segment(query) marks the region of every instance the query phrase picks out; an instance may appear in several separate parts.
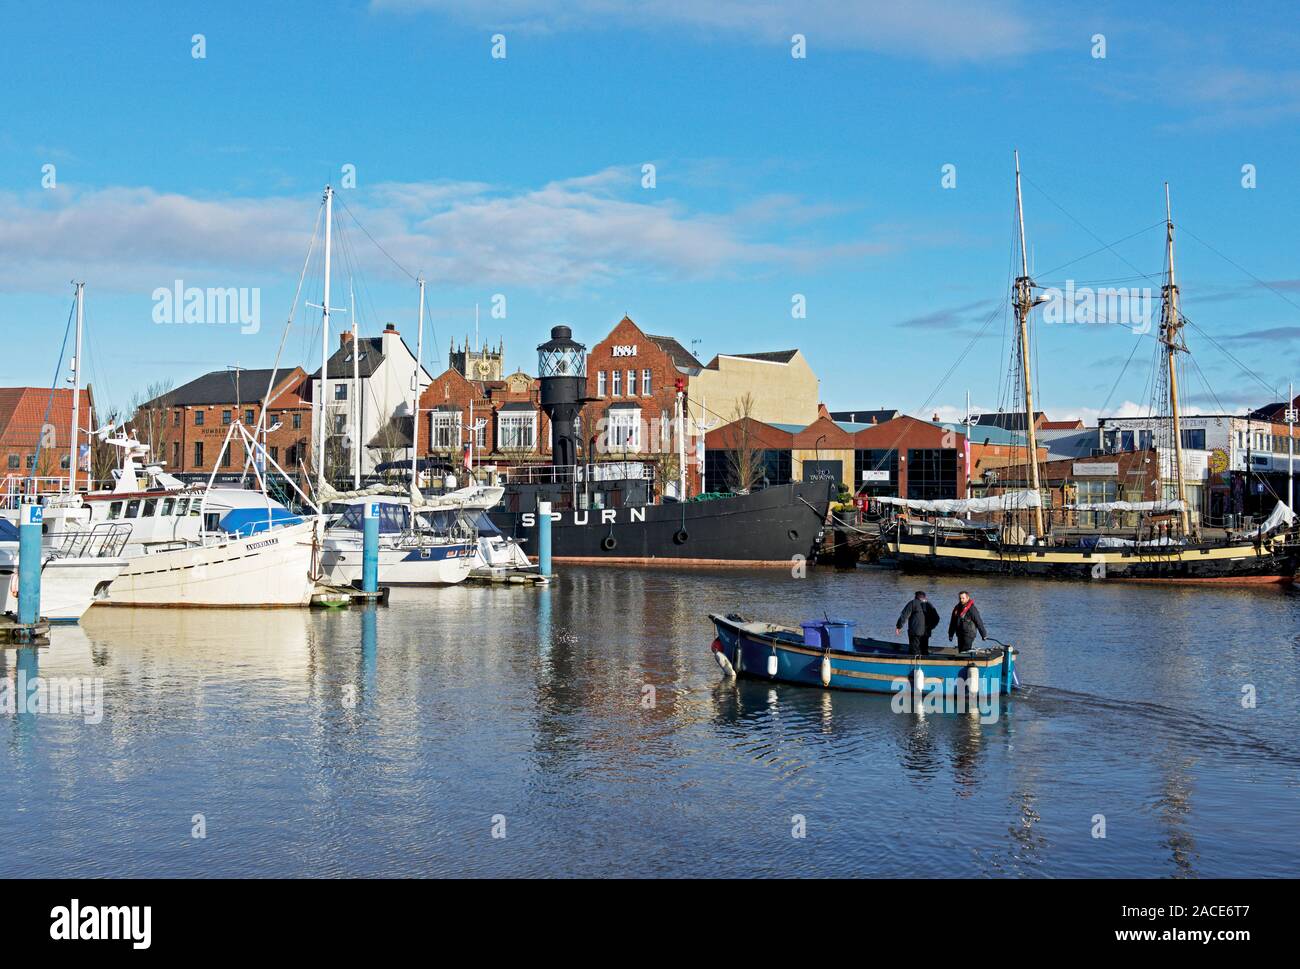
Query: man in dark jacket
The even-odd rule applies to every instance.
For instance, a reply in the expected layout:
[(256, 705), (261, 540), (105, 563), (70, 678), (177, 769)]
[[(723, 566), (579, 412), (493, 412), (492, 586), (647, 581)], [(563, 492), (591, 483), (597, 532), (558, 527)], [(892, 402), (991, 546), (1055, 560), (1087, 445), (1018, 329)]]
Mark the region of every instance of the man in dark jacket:
[(950, 641), (956, 636), (959, 652), (966, 652), (972, 649), (977, 631), (981, 638), (987, 639), (987, 632), (979, 612), (972, 599), (966, 591), (962, 591), (952, 613), (948, 631), (948, 637)]
[(913, 654), (929, 655), (929, 638), (933, 630), (940, 623), (940, 617), (933, 605), (929, 603), (925, 592), (917, 591), (902, 611), (896, 624), (896, 635), (900, 635), (905, 625), (908, 631), (909, 651)]

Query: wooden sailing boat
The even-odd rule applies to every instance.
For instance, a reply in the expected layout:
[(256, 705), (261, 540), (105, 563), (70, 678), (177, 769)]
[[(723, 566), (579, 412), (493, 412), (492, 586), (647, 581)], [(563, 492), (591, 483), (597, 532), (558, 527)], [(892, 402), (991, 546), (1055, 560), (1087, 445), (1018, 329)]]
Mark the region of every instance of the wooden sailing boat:
[[(1029, 275), (1018, 152), (1016, 156), (1016, 205), (1022, 272), (1014, 281), (1012, 295), (1018, 323), (1016, 360), (1025, 405), (1029, 490), (975, 499), (933, 502), (894, 498), (879, 499), (883, 503), (907, 509), (908, 517), (900, 517), (881, 530), (890, 557), (904, 570), (938, 573), (983, 573), (1064, 578), (1197, 582), (1283, 583), (1293, 580), (1297, 566), (1295, 546), (1287, 546), (1283, 528), (1296, 516), (1282, 504), (1267, 524), (1244, 536), (1210, 542), (1190, 520), (1185, 484), (1178, 383), (1177, 353), (1187, 353), (1174, 264), (1174, 226), (1166, 183), (1166, 236), (1167, 278), (1162, 290), (1162, 313), (1159, 337), (1167, 379), (1172, 441), (1175, 498), (1125, 504), (1125, 510), (1151, 515), (1177, 515), (1182, 531), (1144, 542), (1136, 537), (1100, 534), (1066, 543), (1054, 542), (1045, 521), (1038, 465), (1029, 332), (1030, 310), (1048, 300)], [(1002, 522), (980, 530), (958, 520), (932, 516), (1001, 513)], [(1113, 504), (1074, 505), (1074, 510), (1106, 512)], [(1030, 511), (1028, 529), (1019, 521)]]

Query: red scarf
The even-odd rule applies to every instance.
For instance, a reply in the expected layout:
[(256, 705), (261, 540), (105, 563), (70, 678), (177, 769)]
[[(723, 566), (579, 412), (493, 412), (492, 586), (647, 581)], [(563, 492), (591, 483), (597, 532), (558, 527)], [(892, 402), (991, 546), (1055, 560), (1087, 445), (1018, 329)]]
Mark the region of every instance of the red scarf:
[(968, 598), (968, 599), (964, 606), (960, 602), (955, 606), (953, 611), (955, 616), (960, 619), (964, 618), (974, 603), (972, 598)]

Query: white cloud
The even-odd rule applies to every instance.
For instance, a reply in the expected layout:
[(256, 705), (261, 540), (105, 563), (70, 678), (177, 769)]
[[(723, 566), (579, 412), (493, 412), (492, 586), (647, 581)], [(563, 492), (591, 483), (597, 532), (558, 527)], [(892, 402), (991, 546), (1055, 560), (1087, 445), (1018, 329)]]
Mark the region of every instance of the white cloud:
[[(335, 236), (353, 252), (363, 272), (379, 277), (404, 278), (388, 256), (405, 268), (441, 283), (575, 287), (596, 285), (626, 276), (695, 279), (779, 266), (801, 267), (885, 251), (890, 245), (863, 239), (830, 243), (770, 241), (763, 237), (786, 235), (790, 199), (766, 207), (770, 218), (759, 218), (763, 199), (731, 213), (698, 213), (639, 189), (639, 169), (610, 169), (533, 188), (507, 189), (476, 182), (381, 184), (365, 192), (339, 191)], [(220, 285), (247, 285), (267, 277), (297, 277), (318, 211), (313, 197), (201, 198), (134, 187), (78, 191), (63, 188), (24, 195), (0, 193), (6, 219), (0, 223), (0, 288), (28, 291), (64, 291), (69, 277), (85, 278), (95, 289), (149, 290), (187, 275), (222, 273)], [(383, 251), (354, 228), (351, 212)]]
[(857, 0), (851, 3), (834, 0), (664, 0), (649, 4), (639, 0), (486, 0), (372, 0), (372, 10), (400, 12), (438, 12), (484, 28), (546, 32), (600, 28), (659, 30), (688, 28), (711, 40), (722, 34), (753, 41), (788, 44), (793, 33), (805, 34), (811, 52), (818, 47), (863, 50), (942, 61), (985, 61), (1022, 53), (1042, 46), (1044, 16), (1036, 27), (1013, 0)]

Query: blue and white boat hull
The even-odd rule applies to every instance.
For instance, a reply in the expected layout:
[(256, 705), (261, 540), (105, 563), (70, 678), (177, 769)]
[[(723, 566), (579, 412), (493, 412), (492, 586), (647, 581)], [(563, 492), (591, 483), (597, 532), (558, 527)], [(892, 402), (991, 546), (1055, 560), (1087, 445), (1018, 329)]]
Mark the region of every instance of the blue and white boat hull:
[(905, 688), (952, 693), (970, 690), (973, 680), (980, 695), (1009, 693), (1016, 687), (1015, 666), (1017, 651), (1012, 647), (997, 646), (960, 653), (951, 649), (933, 649), (929, 655), (914, 656), (901, 644), (859, 637), (845, 637), (845, 648), (811, 645), (798, 627), (746, 620), (738, 616), (710, 615), (718, 634), (712, 649), (723, 656), (738, 676), (833, 689), (892, 694)]

